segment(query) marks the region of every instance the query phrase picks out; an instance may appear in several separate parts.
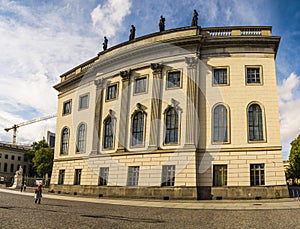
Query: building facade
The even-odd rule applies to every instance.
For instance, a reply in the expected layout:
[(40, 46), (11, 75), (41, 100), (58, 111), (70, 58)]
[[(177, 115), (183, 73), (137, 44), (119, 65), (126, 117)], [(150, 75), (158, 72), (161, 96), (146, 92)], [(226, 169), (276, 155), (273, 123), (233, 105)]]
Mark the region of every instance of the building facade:
[(288, 195), (282, 161), (278, 111), (278, 99), (276, 85), (275, 60), (280, 38), (271, 34), (271, 27), (238, 27), (204, 28), (192, 26), (151, 34), (120, 44), (101, 52), (94, 58), (61, 75), (61, 82), (54, 87), (59, 92), (54, 163), (50, 190), (59, 192), (105, 196), (186, 199), (264, 198), (286, 197)]

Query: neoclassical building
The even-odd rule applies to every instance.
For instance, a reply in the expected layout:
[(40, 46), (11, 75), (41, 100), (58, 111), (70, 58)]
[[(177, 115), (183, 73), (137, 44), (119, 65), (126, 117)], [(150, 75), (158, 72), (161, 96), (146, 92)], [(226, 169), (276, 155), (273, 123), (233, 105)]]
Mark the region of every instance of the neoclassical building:
[(257, 26), (205, 28), (191, 26), (154, 33), (125, 42), (101, 52), (94, 58), (72, 69), (61, 76), (61, 82), (53, 87), (59, 92), (56, 133), (55, 156), (50, 189), (55, 192), (113, 197), (182, 199), (271, 198), (287, 197), (288, 193), (286, 185), (281, 152), (275, 65), (275, 59), (281, 37), (271, 35), (271, 26)]

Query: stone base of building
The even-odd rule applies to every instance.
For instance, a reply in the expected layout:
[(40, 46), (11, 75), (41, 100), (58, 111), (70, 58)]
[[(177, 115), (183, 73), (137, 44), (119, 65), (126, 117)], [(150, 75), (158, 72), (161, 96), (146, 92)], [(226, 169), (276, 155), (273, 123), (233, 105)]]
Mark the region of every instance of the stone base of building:
[(200, 200), (206, 200), (213, 199), (217, 200), (226, 199), (264, 199), (287, 198), (289, 197), (288, 187), (284, 185), (280, 186), (239, 187), (167, 187), (131, 187), (109, 186), (75, 185), (56, 185), (52, 184), (49, 189), (52, 192), (60, 194), (83, 195), (99, 197), (128, 198), (160, 199), (168, 200), (171, 199)]

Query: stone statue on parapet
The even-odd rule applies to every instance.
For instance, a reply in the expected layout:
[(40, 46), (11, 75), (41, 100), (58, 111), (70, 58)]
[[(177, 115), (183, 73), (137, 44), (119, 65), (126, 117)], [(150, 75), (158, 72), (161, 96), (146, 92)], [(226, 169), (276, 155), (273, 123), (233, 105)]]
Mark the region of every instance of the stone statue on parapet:
[(165, 29), (165, 18), (162, 16), (161, 16), (159, 24), (159, 28), (160, 32), (164, 31)]
[(104, 36), (103, 49), (104, 51), (107, 50), (108, 42), (108, 38), (107, 40), (106, 36)]
[(130, 33), (129, 37), (129, 41), (134, 39), (135, 37), (135, 32), (136, 30), (134, 25), (131, 25)]
[(192, 24), (190, 25), (194, 26), (198, 26), (198, 11), (197, 13), (196, 9), (194, 9), (194, 13), (192, 21)]

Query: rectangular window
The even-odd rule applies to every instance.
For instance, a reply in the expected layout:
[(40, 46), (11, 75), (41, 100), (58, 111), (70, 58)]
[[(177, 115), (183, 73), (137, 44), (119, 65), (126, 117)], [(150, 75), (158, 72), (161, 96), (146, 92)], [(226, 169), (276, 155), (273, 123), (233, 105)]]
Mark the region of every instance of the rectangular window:
[(167, 88), (180, 88), (181, 86), (181, 75), (180, 71), (171, 71), (173, 72), (168, 72), (167, 77)]
[(88, 95), (83, 95), (79, 97), (79, 109), (84, 109), (88, 108)]
[(8, 155), (6, 153), (5, 155), (5, 159), (8, 159)]
[(247, 80), (247, 84), (260, 84), (261, 82), (261, 71), (260, 67), (246, 67), (246, 74)]
[(214, 165), (213, 168), (213, 186), (227, 186), (227, 165)]
[(175, 180), (175, 165), (163, 165), (162, 168), (162, 178), (161, 185), (162, 187), (167, 186), (174, 186)]
[(109, 169), (108, 167), (102, 167), (101, 169), (100, 167), (99, 176), (99, 186), (106, 186), (107, 184), (108, 179)]
[(251, 186), (265, 185), (264, 170), (264, 164), (262, 163), (260, 164), (250, 164), (250, 180)]
[(21, 156), (18, 156), (18, 161), (21, 161)]
[(107, 90), (106, 99), (107, 100), (111, 100), (116, 98), (117, 94), (117, 84), (113, 84), (115, 85), (108, 86)]
[(4, 172), (7, 172), (7, 163), (4, 163)]
[(139, 166), (129, 166), (128, 169), (128, 173), (127, 186), (136, 186), (138, 185), (139, 173)]
[(15, 158), (15, 156), (13, 155), (11, 155), (11, 160), (14, 160)]
[(75, 185), (80, 185), (81, 179), (81, 177), (82, 169), (75, 169), (74, 186)]
[(143, 77), (135, 79), (135, 85), (134, 92), (135, 94), (142, 93), (146, 92), (147, 77)]
[(63, 115), (70, 114), (71, 112), (71, 100), (64, 102), (63, 105)]
[(11, 164), (10, 171), (12, 174), (14, 171), (14, 164)]
[(215, 85), (226, 85), (228, 84), (227, 77), (227, 68), (215, 68), (217, 69), (213, 69), (213, 78), (214, 76), (213, 83)]
[(65, 170), (59, 170), (58, 184), (60, 185), (64, 184)]

